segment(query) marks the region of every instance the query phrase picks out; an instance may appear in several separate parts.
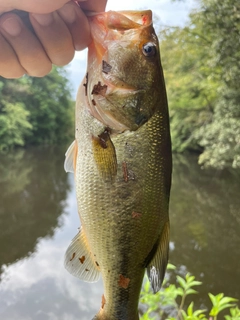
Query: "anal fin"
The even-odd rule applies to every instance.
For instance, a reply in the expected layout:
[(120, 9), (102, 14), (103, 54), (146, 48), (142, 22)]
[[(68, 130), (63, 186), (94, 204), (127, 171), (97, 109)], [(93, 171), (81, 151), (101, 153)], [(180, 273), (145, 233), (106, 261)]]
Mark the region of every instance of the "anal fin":
[(163, 230), (159, 239), (156, 245), (153, 249), (155, 253), (150, 261), (147, 266), (147, 274), (152, 288), (154, 293), (158, 292), (160, 290), (162, 283), (164, 279), (165, 272), (167, 265), (168, 261), (169, 245), (169, 240), (170, 230), (169, 221), (165, 223)]
[(94, 259), (94, 255), (90, 252), (86, 237), (83, 228), (81, 228), (80, 232), (74, 237), (65, 254), (65, 259), (64, 264), (66, 269), (74, 276), (84, 281), (91, 282), (95, 282), (99, 280), (100, 276), (100, 271), (98, 263)]

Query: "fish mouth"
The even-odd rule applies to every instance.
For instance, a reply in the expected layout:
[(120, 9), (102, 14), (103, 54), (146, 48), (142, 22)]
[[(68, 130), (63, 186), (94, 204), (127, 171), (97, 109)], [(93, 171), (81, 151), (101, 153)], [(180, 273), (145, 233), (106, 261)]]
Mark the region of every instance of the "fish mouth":
[[(127, 130), (133, 131), (137, 130), (140, 125), (142, 125), (142, 120), (146, 118), (144, 116), (136, 115), (136, 120), (128, 119), (128, 115), (125, 113), (124, 109), (127, 104), (123, 102), (122, 105), (114, 100), (114, 95), (120, 96), (121, 101), (126, 101), (132, 97), (136, 97), (140, 93), (145, 91), (143, 90), (131, 87), (126, 84), (120, 79), (118, 77), (114, 77), (114, 80), (118, 83), (117, 87), (112, 81), (113, 77), (112, 77), (111, 81), (103, 79), (103, 85), (101, 81), (96, 84), (91, 87), (93, 87), (92, 91), (88, 91), (88, 100), (89, 110), (92, 116), (98, 120), (106, 126), (112, 129), (114, 132), (121, 133)], [(103, 106), (107, 105), (112, 107), (110, 108)], [(136, 108), (134, 105), (132, 108)]]
[(111, 128), (113, 131), (114, 132), (118, 133), (122, 133), (130, 129), (131, 128), (125, 125), (121, 122), (116, 119), (111, 113), (104, 110), (97, 104), (89, 103), (89, 110), (92, 116), (98, 120), (107, 127)]
[[(134, 37), (136, 41), (140, 37), (138, 33), (152, 26), (152, 10), (144, 10), (142, 11), (121, 11), (117, 12), (111, 11), (94, 14), (90, 14), (88, 18), (90, 22), (92, 38), (93, 40), (89, 47), (89, 53), (93, 52), (99, 63), (101, 63), (102, 58), (107, 50), (107, 45), (108, 41), (113, 41), (121, 40), (123, 34), (132, 30), (135, 34), (137, 32)], [(89, 58), (92, 56), (89, 54)]]
[(90, 20), (97, 19), (98, 23), (102, 23), (104, 21), (108, 28), (110, 29), (123, 30), (127, 30), (144, 26), (150, 25), (152, 22), (152, 11), (150, 10), (135, 11), (131, 10), (123, 10), (118, 12), (112, 11), (104, 12), (100, 13), (92, 12), (86, 12), (87, 15)]

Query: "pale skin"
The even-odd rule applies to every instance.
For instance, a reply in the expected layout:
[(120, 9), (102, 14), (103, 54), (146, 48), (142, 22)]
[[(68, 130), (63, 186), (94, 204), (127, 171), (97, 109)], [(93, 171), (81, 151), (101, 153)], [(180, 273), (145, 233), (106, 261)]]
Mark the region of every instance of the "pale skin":
[[(77, 5), (76, 1), (62, 0), (0, 0), (0, 76), (7, 78), (18, 78), (26, 74), (32, 76), (41, 77), (49, 73), (53, 65), (62, 66), (68, 64), (74, 57), (75, 50), (81, 50), (87, 47), (91, 40), (89, 24), (84, 11), (100, 12), (105, 10), (107, 0), (80, 0)], [(34, 31), (33, 33), (19, 16), (10, 11), (18, 9), (29, 13), (29, 18)]]

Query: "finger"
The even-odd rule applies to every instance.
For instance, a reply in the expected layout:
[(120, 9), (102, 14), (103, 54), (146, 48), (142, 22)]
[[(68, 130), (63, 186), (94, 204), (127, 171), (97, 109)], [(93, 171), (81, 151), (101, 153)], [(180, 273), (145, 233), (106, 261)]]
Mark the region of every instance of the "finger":
[(97, 0), (99, 1), (93, 0), (89, 0), (87, 1), (79, 2), (80, 7), (84, 10), (86, 11), (90, 11), (99, 12), (105, 11), (106, 5), (107, 4), (107, 0)]
[(65, 65), (73, 59), (74, 55), (74, 47), (71, 35), (66, 25), (57, 12), (41, 15), (37, 14), (30, 14), (30, 20), (35, 31), (47, 54), (52, 63), (56, 65), (61, 66)]
[(4, 12), (16, 9), (25, 11), (29, 12), (40, 13), (40, 14), (52, 12), (62, 7), (63, 5), (69, 1), (70, 0), (56, 0), (52, 1), (46, 0), (33, 0), (35, 1), (29, 0), (7, 0), (5, 5), (1, 2), (0, 8), (0, 12)]
[(86, 48), (89, 44), (91, 41), (91, 36), (89, 24), (88, 20), (86, 16), (83, 12), (80, 7), (73, 2), (70, 2), (65, 5), (59, 10), (58, 9), (58, 13), (64, 21), (68, 28), (71, 34), (75, 50), (82, 50)]
[(18, 78), (24, 75), (26, 72), (22, 66), (20, 64), (18, 58), (9, 44), (0, 33), (0, 76), (4, 77), (5, 78)]
[[(11, 46), (17, 57), (20, 64), (26, 71), (29, 75), (34, 76), (43, 76), (50, 72), (51, 68), (51, 63), (48, 57), (36, 36), (27, 28), (19, 17), (14, 14), (4, 14), (0, 19), (0, 24), (1, 28), (0, 31), (2, 35), (5, 39)], [(13, 69), (14, 65), (10, 68)]]

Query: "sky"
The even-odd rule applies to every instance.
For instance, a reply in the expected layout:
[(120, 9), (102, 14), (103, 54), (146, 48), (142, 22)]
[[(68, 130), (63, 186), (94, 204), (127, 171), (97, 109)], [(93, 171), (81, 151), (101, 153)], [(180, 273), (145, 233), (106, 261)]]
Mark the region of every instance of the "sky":
[[(166, 25), (177, 26), (183, 26), (187, 21), (189, 12), (196, 6), (195, 0), (191, 0), (179, 1), (174, 2), (170, 0), (108, 0), (108, 2), (106, 10), (112, 10), (116, 11), (125, 10), (151, 9), (153, 11), (153, 15), (157, 15), (159, 18), (159, 22), (162, 26)], [(69, 75), (69, 79), (71, 83), (73, 89), (72, 94), (73, 99), (75, 99), (78, 87), (86, 73), (86, 60), (87, 50), (76, 53), (73, 60), (67, 67)]]

